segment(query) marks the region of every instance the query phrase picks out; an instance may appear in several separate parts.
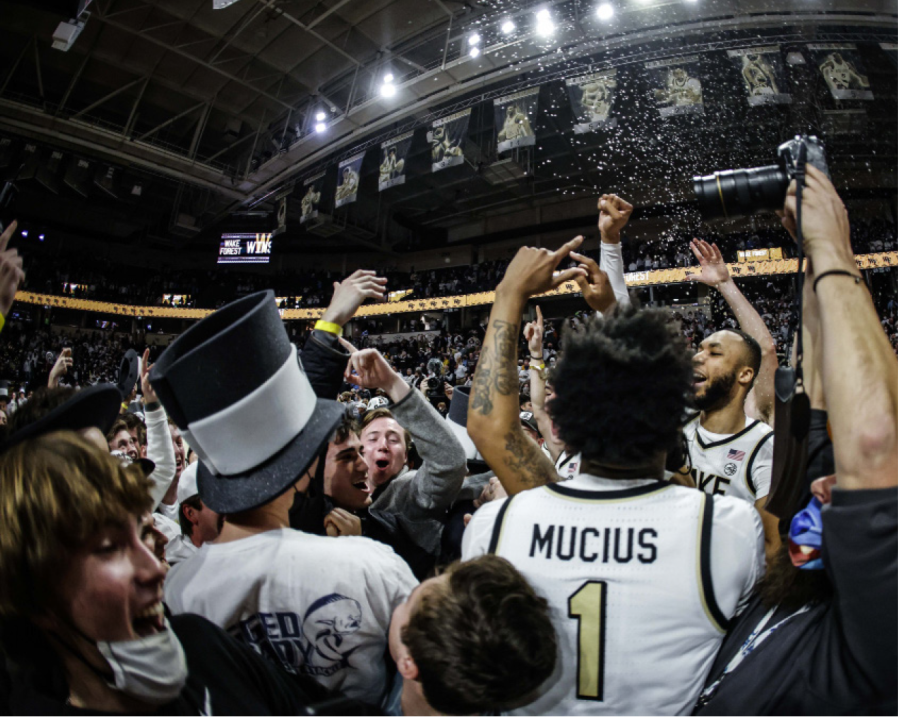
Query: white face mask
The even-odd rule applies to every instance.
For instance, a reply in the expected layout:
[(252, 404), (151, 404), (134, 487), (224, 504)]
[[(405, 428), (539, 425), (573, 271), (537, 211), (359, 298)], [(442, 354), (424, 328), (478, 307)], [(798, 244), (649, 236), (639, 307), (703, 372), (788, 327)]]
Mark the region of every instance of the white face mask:
[(166, 629), (151, 636), (134, 640), (109, 642), (100, 641), (95, 644), (108, 663), (114, 674), (113, 688), (149, 704), (160, 705), (171, 701), (179, 696), (187, 679), (188, 671), (183, 647), (166, 621)]

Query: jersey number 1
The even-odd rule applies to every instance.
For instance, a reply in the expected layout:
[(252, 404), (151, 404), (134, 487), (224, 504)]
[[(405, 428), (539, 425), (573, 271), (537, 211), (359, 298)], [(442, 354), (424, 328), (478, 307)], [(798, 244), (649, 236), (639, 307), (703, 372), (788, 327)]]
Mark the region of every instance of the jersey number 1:
[(607, 587), (605, 581), (589, 581), (582, 584), (568, 599), (568, 617), (578, 620), (578, 676), (577, 695), (578, 699), (603, 701), (603, 683), (605, 643), (606, 593)]

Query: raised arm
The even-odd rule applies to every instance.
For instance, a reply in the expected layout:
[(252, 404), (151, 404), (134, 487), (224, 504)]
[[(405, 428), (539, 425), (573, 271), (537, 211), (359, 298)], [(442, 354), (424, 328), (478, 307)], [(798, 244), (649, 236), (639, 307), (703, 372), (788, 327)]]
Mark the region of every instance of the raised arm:
[[(689, 280), (700, 282), (717, 289), (725, 299), (738, 321), (741, 329), (756, 340), (760, 347), (762, 356), (759, 374), (747, 399), (748, 414), (755, 413), (752, 417), (757, 418), (771, 425), (773, 420), (774, 394), (774, 378), (778, 365), (774, 342), (769, 331), (761, 317), (742, 293), (730, 275), (717, 244), (710, 244), (702, 240), (694, 239), (689, 246), (700, 264), (701, 272), (688, 275)], [(756, 409), (752, 411), (754, 404)]]
[(554, 466), (537, 445), (525, 433), (519, 419), (517, 370), (516, 361), (517, 338), (522, 314), (529, 297), (549, 290), (564, 282), (586, 274), (583, 268), (572, 268), (554, 275), (554, 270), (562, 259), (581, 244), (583, 237), (577, 237), (554, 252), (544, 249), (522, 247), (511, 262), (498, 286), (470, 396), (467, 426), (469, 434), (479, 451), (510, 495), (555, 481), (556, 477)]
[(375, 275), (375, 271), (357, 270), (342, 282), (334, 282), (334, 292), (332, 300), (304, 346), (301, 359), (312, 386), (318, 398), (334, 399), (339, 391), (349, 355), (341, 346), (339, 337), (343, 327), (354, 315), (366, 298), (383, 298), (386, 279)]
[[(529, 354), (531, 359), (530, 370), (530, 385), (532, 409), (536, 421), (541, 434), (553, 460), (556, 461), (564, 447), (562, 443), (556, 440), (553, 435), (551, 421), (545, 409), (545, 389), (546, 385), (543, 353), (543, 317), (540, 307), (536, 306), (537, 319), (525, 326), (524, 333), (529, 349)], [(536, 361), (540, 367), (535, 366)]]
[(8, 249), (8, 244), (17, 229), (17, 223), (14, 219), (0, 235), (0, 331), (5, 323), (5, 319), (11, 309), (18, 288), (26, 278), (23, 269), (23, 260), (16, 249)]
[(600, 259), (599, 269), (606, 275), (614, 293), (617, 304), (624, 305), (630, 304), (630, 299), (624, 275), (624, 261), (622, 256), (620, 232), (627, 223), (634, 209), (633, 205), (614, 194), (603, 194), (598, 201), (598, 209), (599, 213), (598, 226), (601, 236)]
[[(820, 319), (822, 378), (832, 431), (838, 488), (846, 489), (890, 488), (898, 485), (898, 446), (897, 359), (881, 325), (871, 298), (854, 258), (849, 239), (849, 222), (846, 210), (832, 184), (822, 172), (808, 164), (807, 186), (804, 190), (802, 226), (805, 250), (811, 262)], [(796, 214), (796, 197), (792, 186), (785, 203), (785, 223), (792, 223)]]

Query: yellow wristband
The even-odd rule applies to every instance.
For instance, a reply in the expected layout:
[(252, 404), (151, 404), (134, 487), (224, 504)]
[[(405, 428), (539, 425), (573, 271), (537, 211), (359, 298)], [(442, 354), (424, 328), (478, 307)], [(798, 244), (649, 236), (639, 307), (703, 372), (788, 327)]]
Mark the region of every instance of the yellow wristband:
[(342, 332), (342, 327), (338, 324), (321, 320), (318, 320), (313, 328), (316, 330), (320, 330), (340, 336)]
[(4, 315), (0, 312), (0, 331), (2, 331), (2, 330), (5, 325), (5, 319)]
[(530, 364), (529, 368), (533, 370), (539, 371), (543, 371), (545, 367), (545, 365), (542, 361), (540, 364), (533, 364), (535, 363)]

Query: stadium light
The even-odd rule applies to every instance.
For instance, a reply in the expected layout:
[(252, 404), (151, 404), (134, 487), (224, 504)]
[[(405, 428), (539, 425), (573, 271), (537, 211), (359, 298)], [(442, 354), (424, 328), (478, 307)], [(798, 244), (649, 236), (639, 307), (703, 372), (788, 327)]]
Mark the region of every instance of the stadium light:
[(555, 27), (549, 10), (545, 8), (536, 12), (536, 32), (539, 36), (546, 37), (552, 35), (555, 30)]
[(387, 98), (393, 97), (396, 93), (396, 88), (394, 84), (386, 82), (381, 85), (380, 92), (381, 96)]
[(468, 43), (470, 46), (474, 46), (478, 45), (481, 41), (481, 37), (478, 33), (474, 33), (468, 37)]
[(322, 111), (318, 111), (320, 112), (317, 112), (315, 118), (317, 122), (324, 122), (326, 118), (326, 113)]
[(613, 17), (614, 13), (614, 9), (612, 5), (608, 2), (604, 2), (597, 7), (596, 13), (598, 18), (605, 21), (609, 20)]
[(515, 23), (512, 20), (508, 19), (502, 23), (501, 28), (501, 32), (505, 35), (511, 34), (515, 31), (516, 27)]
[(481, 53), (480, 54), (480, 50), (477, 46), (473, 46), (469, 51), (469, 56), (474, 59), (478, 57)]

